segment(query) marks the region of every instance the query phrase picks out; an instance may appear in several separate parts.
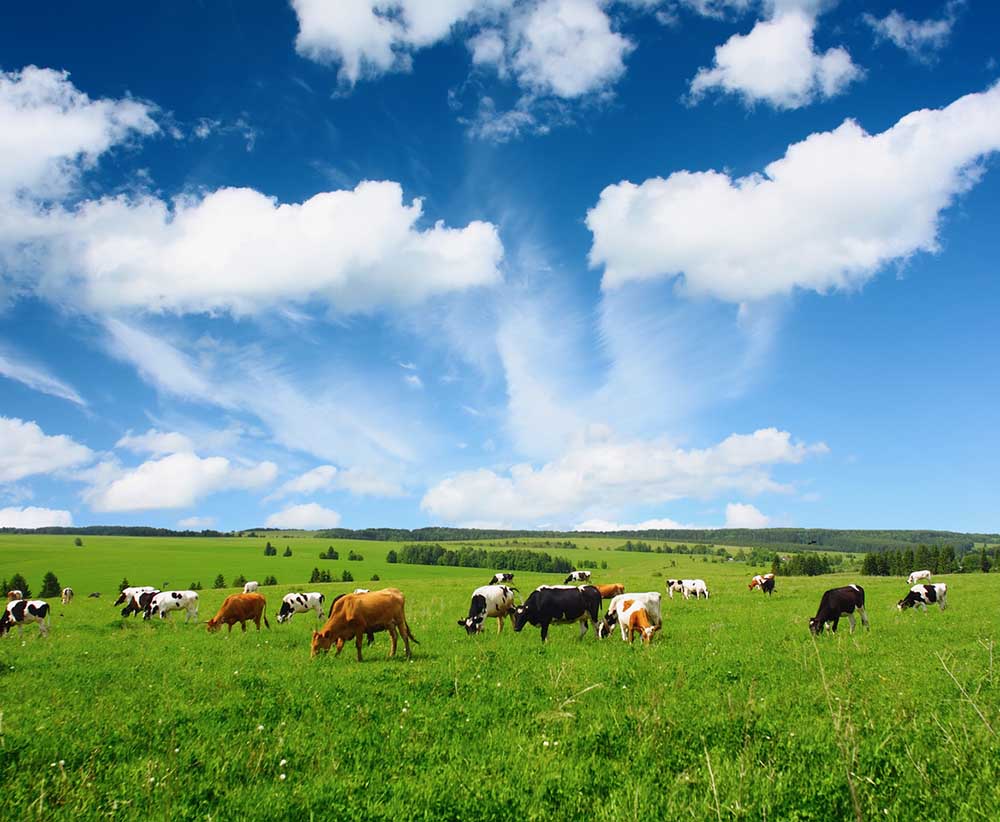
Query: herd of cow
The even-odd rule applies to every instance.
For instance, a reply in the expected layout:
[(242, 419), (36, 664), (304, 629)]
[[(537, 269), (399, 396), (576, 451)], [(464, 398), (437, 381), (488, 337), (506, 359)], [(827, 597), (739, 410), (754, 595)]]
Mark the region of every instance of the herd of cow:
[[(470, 635), (481, 632), (487, 619), (497, 618), (497, 633), (502, 632), (504, 619), (510, 616), (515, 632), (521, 632), (527, 623), (540, 628), (542, 642), (546, 640), (550, 625), (579, 623), (581, 639), (593, 623), (596, 637), (608, 637), (618, 625), (623, 640), (632, 643), (637, 633), (645, 644), (663, 627), (659, 591), (626, 592), (622, 584), (590, 585), (590, 571), (572, 571), (562, 585), (541, 585), (519, 605), (513, 585), (514, 573), (496, 573), (489, 584), (473, 590), (468, 616), (457, 621)], [(405, 596), (395, 587), (374, 591), (360, 589), (334, 597), (321, 630), (312, 632), (311, 656), (335, 647), (338, 655), (347, 641), (355, 640), (358, 661), (362, 660), (362, 643), (366, 636), (370, 646), (376, 632), (387, 631), (391, 637), (390, 657), (396, 654), (398, 635), (403, 639), (407, 659), (411, 657), (410, 641), (418, 644), (405, 618)], [(172, 611), (184, 611), (186, 621), (197, 621), (199, 600), (197, 591), (161, 591), (151, 586), (123, 588), (113, 605), (123, 605), (123, 618), (141, 613), (146, 620), (156, 616), (163, 620)], [(847, 616), (853, 633), (857, 612), (865, 628), (869, 628), (863, 587), (853, 584), (824, 592), (816, 616), (809, 620), (810, 631), (820, 635), (828, 623), (835, 632), (841, 617)], [(205, 622), (209, 633), (239, 623), (245, 633), (247, 622), (253, 622), (259, 632), (261, 619), (269, 630), (265, 597), (257, 592), (258, 582), (247, 582), (242, 593), (227, 596), (216, 615)], [(47, 636), (51, 606), (44, 600), (26, 600), (21, 591), (11, 590), (0, 623), (0, 637), (16, 626), (37, 623), (42, 635)], [(896, 604), (900, 610), (937, 603), (942, 611), (946, 607), (947, 585), (930, 583), (930, 570), (913, 572), (908, 576), (909, 592)], [(323, 619), (325, 596), (319, 592), (285, 594), (276, 617), (278, 624), (290, 621), (295, 614), (315, 612), (317, 619)], [(671, 599), (676, 592), (686, 598), (709, 599), (708, 587), (702, 579), (667, 579), (666, 590)], [(776, 584), (773, 573), (753, 576), (748, 587), (772, 595)], [(67, 605), (74, 599), (71, 587), (62, 590), (61, 603)], [(602, 600), (610, 600), (604, 617), (599, 616)]]

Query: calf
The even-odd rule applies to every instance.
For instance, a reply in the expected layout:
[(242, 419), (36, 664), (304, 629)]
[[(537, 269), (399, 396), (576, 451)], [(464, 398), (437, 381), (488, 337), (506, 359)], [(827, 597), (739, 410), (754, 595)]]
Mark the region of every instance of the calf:
[(570, 572), (570, 573), (564, 582), (566, 584), (573, 582), (589, 582), (591, 575), (591, 571), (581, 571), (575, 570)]
[(329, 619), (320, 631), (314, 631), (311, 646), (311, 656), (315, 657), (321, 651), (326, 652), (336, 643), (336, 656), (340, 653), (346, 641), (353, 638), (356, 644), (358, 662), (362, 661), (362, 636), (377, 630), (388, 630), (391, 642), (390, 657), (395, 655), (397, 647), (397, 631), (402, 636), (407, 659), (411, 658), (410, 640), (418, 644), (405, 618), (405, 597), (398, 589), (389, 588), (363, 594), (349, 594), (338, 597), (334, 602)]
[(491, 584), (477, 588), (473, 592), (467, 618), (458, 620), (458, 625), (464, 627), (469, 635), (481, 632), (486, 618), (497, 617), (497, 634), (502, 632), (504, 618), (512, 613), (515, 607), (514, 596), (515, 589), (508, 586)]
[(136, 594), (158, 591), (154, 586), (133, 586), (122, 589), (117, 599), (113, 602), (113, 606), (121, 605), (132, 599)]
[(697, 599), (703, 597), (709, 599), (709, 593), (705, 582), (701, 579), (667, 579), (666, 584), (667, 591), (671, 599), (672, 599), (675, 592), (681, 593), (686, 600), (693, 596)]
[(23, 592), (18, 589), (12, 589), (6, 593), (6, 598), (8, 602), (20, 600), (24, 598)]
[(266, 597), (256, 593), (232, 594), (225, 599), (216, 615), (206, 622), (208, 632), (214, 632), (219, 630), (222, 624), (226, 624), (230, 634), (234, 623), (239, 622), (243, 632), (246, 632), (246, 623), (251, 620), (256, 624), (257, 630), (260, 631), (260, 622), (262, 617), (266, 628), (270, 628), (265, 612), (266, 604)]
[(947, 607), (947, 586), (944, 582), (935, 584), (918, 584), (913, 586), (905, 597), (896, 604), (900, 612), (908, 607), (920, 606), (926, 614), (928, 604), (937, 603), (942, 611)]
[(257, 592), (259, 585), (258, 581), (249, 581), (245, 583), (243, 589), (243, 593), (252, 593)]
[(17, 625), (19, 636), (23, 631), (23, 624), (38, 623), (41, 636), (47, 636), (50, 619), (50, 605), (43, 600), (31, 600), (19, 599), (8, 602), (0, 621), (0, 637)]
[(185, 621), (197, 621), (199, 601), (197, 592), (190, 590), (184, 591), (165, 591), (155, 594), (151, 599), (144, 612), (144, 619), (148, 620), (153, 616), (158, 616), (161, 620), (166, 618), (166, 614), (175, 610), (185, 610)]
[(322, 620), (323, 605), (325, 598), (324, 594), (316, 592), (308, 593), (290, 593), (285, 595), (276, 617), (279, 624), (289, 621), (296, 613), (305, 613), (309, 611), (315, 611), (317, 618)]
[(121, 617), (129, 617), (135, 614), (144, 613), (149, 606), (154, 596), (160, 593), (158, 589), (153, 589), (134, 594), (129, 600), (121, 612)]
[(595, 585), (601, 595), (602, 599), (610, 599), (618, 595), (623, 594), (625, 590), (623, 584), (618, 583), (614, 584)]
[(907, 582), (909, 585), (913, 585), (922, 580), (930, 581), (932, 575), (930, 570), (924, 569), (926, 570), (915, 571), (911, 572), (907, 578)]
[(600, 592), (593, 586), (585, 585), (578, 588), (570, 587), (539, 587), (528, 597), (523, 606), (516, 608), (514, 615), (514, 630), (519, 633), (527, 623), (541, 627), (541, 640), (545, 642), (550, 624), (564, 624), (579, 622), (581, 627), (580, 638), (586, 635), (589, 621), (594, 624), (596, 635), (601, 601)]
[(649, 644), (652, 640), (653, 635), (662, 628), (660, 624), (652, 620), (644, 606), (637, 602), (625, 602), (626, 607), (620, 615), (619, 620), (623, 633), (628, 630), (628, 643), (633, 644), (635, 633), (641, 633), (643, 644)]
[(627, 639), (627, 625), (619, 620), (619, 614), (631, 605), (638, 604), (643, 607), (651, 624), (658, 626), (662, 624), (661, 609), (661, 594), (655, 590), (650, 592), (621, 594), (611, 599), (605, 618), (597, 625), (597, 633), (600, 638), (608, 637), (616, 624), (620, 627), (623, 641)]
[(831, 623), (831, 631), (836, 632), (840, 616), (847, 616), (850, 624), (850, 629), (853, 634), (855, 626), (854, 611), (857, 610), (866, 629), (870, 628), (864, 606), (865, 602), (864, 590), (860, 585), (853, 584), (845, 587), (827, 590), (822, 596), (817, 615), (809, 620), (810, 631), (817, 635), (823, 632), (826, 623)]
[(514, 574), (510, 572), (502, 572), (494, 574), (489, 584), (494, 585), (511, 582), (514, 580)]
[(65, 605), (69, 604), (72, 600), (74, 596), (74, 592), (72, 588), (68, 587), (62, 588), (61, 597), (61, 603)]

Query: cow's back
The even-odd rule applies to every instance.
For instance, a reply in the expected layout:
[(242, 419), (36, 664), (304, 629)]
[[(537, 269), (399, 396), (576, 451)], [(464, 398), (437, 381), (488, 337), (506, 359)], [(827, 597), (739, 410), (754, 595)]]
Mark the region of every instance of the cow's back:
[(389, 621), (400, 622), (404, 620), (404, 608), (405, 598), (401, 591), (393, 587), (362, 594), (346, 594), (336, 601), (330, 615), (330, 621), (335, 619), (339, 622), (352, 623), (361, 627), (381, 625)]

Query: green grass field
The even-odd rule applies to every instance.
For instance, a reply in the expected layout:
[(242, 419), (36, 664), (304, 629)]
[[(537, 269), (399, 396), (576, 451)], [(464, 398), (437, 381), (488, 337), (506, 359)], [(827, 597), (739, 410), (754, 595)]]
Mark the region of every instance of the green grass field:
[[(631, 590), (660, 589), (666, 576), (703, 576), (713, 593), (707, 603), (664, 598), (664, 628), (651, 647), (577, 637), (576, 626), (554, 626), (544, 647), (535, 628), (468, 638), (455, 622), (466, 615), (470, 590), (488, 581), (491, 570), (386, 565), (387, 543), (288, 539), (294, 556), (263, 557), (264, 539), (156, 539), (87, 537), (78, 549), (69, 537), (4, 536), (0, 538), (0, 578), (22, 572), (36, 593), (47, 569), (78, 592), (72, 605), (54, 604), (50, 638), (41, 639), (36, 627), (0, 639), (0, 819), (341, 819), (781, 819), (1000, 819), (1000, 704), (993, 662), (1000, 576), (951, 575), (947, 612), (896, 612), (906, 580), (849, 575), (780, 579), (772, 600), (746, 590), (749, 566), (687, 557), (597, 550), (621, 540), (587, 540), (587, 548), (549, 553), (609, 562), (593, 581), (622, 582)], [(408, 619), (418, 640), (412, 662), (386, 659), (388, 639), (381, 633), (359, 666), (352, 653), (309, 660), (309, 640), (317, 620), (301, 615), (281, 627), (272, 620), (281, 596), (289, 590), (324, 590), (329, 596), (357, 587), (395, 586), (406, 594)], [(218, 572), (227, 578), (276, 576), (281, 584), (267, 589), (271, 631), (208, 635), (203, 626), (121, 619), (111, 604), (118, 581), (179, 587), (201, 580), (201, 619), (209, 618), (230, 590), (209, 589)], [(824, 589), (855, 581), (865, 585), (872, 632), (811, 638), (806, 625)], [(313, 566), (354, 573), (355, 583), (304, 585)], [(516, 582), (523, 594), (554, 576), (518, 573)], [(317, 559), (329, 543), (342, 553), (338, 562)], [(344, 560), (350, 547), (366, 556), (362, 563)]]

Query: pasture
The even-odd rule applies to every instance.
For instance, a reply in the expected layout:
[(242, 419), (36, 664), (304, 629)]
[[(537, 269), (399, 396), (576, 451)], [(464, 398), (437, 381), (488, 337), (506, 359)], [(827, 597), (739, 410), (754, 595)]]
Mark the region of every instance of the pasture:
[[(294, 556), (263, 557), (264, 539), (158, 539), (86, 537), (80, 549), (68, 537), (4, 536), (0, 538), (0, 577), (22, 572), (36, 594), (44, 571), (51, 570), (78, 595), (68, 607), (53, 601), (52, 630), (47, 641), (33, 627), (0, 639), (0, 815), (5, 819), (338, 819), (732, 819), (815, 820), (887, 818), (996, 819), (1000, 814), (1000, 706), (994, 663), (1000, 576), (948, 575), (949, 610), (898, 613), (894, 604), (908, 589), (905, 580), (844, 575), (779, 579), (773, 599), (746, 589), (751, 566), (684, 556), (600, 551), (621, 540), (589, 540), (577, 551), (547, 548), (554, 555), (608, 562), (594, 582), (623, 582), (629, 590), (663, 590), (666, 576), (706, 578), (712, 595), (708, 602), (664, 598), (664, 628), (650, 647), (577, 637), (576, 626), (553, 626), (543, 647), (537, 627), (496, 635), (495, 620), (471, 639), (455, 622), (466, 615), (472, 589), (487, 582), (493, 570), (385, 564), (389, 543), (288, 539)], [(413, 661), (387, 660), (388, 638), (380, 633), (359, 666), (352, 652), (309, 660), (309, 640), (317, 620), (304, 614), (279, 627), (273, 618), (282, 595), (291, 590), (322, 590), (328, 597), (357, 587), (400, 587), (417, 644)], [(201, 580), (201, 620), (209, 618), (230, 590), (211, 590), (216, 573), (257, 579), (273, 573), (281, 584), (265, 588), (271, 631), (208, 635), (202, 625), (122, 619), (111, 605), (118, 580), (179, 587)], [(872, 631), (813, 638), (806, 627), (823, 590), (850, 582), (864, 585)], [(354, 583), (307, 584), (315, 566), (354, 573)], [(540, 583), (563, 582), (552, 575), (517, 573), (515, 583), (524, 597)], [(330, 543), (342, 554), (338, 562), (317, 559)], [(350, 547), (364, 555), (362, 562), (344, 561)]]

